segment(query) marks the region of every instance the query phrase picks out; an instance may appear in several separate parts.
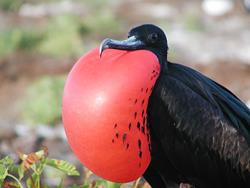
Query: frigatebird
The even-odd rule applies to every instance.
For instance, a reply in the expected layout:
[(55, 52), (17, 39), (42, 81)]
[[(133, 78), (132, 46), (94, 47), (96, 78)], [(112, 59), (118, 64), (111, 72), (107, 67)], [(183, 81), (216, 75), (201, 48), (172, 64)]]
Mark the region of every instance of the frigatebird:
[(152, 159), (149, 166), (143, 176), (153, 188), (178, 187), (180, 183), (187, 183), (199, 188), (217, 188), (250, 187), (250, 110), (241, 100), (230, 91), (218, 83), (199, 72), (186, 66), (168, 61), (168, 45), (166, 36), (162, 29), (152, 24), (144, 24), (131, 29), (126, 40), (121, 41), (110, 39), (105, 39), (100, 46), (100, 55), (107, 49), (136, 50), (144, 49), (150, 51), (156, 55), (160, 64), (160, 74), (153, 88), (147, 109), (149, 127), (150, 131), (152, 148), (151, 153)]

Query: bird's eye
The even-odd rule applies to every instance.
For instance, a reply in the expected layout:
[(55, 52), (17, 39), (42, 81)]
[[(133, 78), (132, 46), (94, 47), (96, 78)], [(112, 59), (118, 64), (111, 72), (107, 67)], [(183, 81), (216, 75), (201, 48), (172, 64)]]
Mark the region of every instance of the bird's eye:
[(157, 33), (153, 33), (148, 36), (148, 41), (152, 43), (155, 43), (158, 39), (158, 34)]

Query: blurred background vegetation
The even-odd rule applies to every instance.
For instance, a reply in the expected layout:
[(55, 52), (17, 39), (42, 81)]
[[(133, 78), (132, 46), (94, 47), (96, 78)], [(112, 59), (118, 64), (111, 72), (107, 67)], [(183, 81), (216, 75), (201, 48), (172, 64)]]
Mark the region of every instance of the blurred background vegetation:
[[(144, 23), (153, 23), (163, 28), (167, 34), (170, 48), (169, 55), (169, 60), (184, 64), (195, 68), (229, 88), (244, 101), (250, 103), (250, 15), (243, 5), (243, 0), (192, 0), (188, 1), (182, 0), (131, 0), (125, 1), (117, 0), (0, 0), (0, 129), (0, 158), (7, 155), (12, 155), (15, 159), (15, 151), (20, 150), (24, 152), (30, 152), (36, 150), (42, 145), (47, 145), (52, 156), (62, 158), (71, 161), (81, 167), (68, 147), (62, 128), (61, 117), (61, 98), (65, 79), (70, 69), (80, 56), (92, 48), (97, 47), (104, 38), (110, 37), (118, 39), (126, 38), (127, 32), (131, 27)], [(79, 182), (80, 180), (71, 179), (65, 182), (65, 186), (72, 182)], [(51, 187), (56, 183), (50, 181)]]

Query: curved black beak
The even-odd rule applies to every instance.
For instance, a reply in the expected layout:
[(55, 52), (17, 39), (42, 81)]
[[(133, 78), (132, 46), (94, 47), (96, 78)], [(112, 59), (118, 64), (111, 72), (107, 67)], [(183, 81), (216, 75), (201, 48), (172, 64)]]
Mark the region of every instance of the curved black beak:
[(99, 53), (100, 57), (105, 49), (115, 49), (128, 50), (132, 50), (143, 49), (145, 47), (145, 43), (142, 41), (138, 39), (134, 36), (132, 36), (127, 39), (122, 41), (110, 39), (108, 38), (103, 40), (101, 44), (99, 49)]

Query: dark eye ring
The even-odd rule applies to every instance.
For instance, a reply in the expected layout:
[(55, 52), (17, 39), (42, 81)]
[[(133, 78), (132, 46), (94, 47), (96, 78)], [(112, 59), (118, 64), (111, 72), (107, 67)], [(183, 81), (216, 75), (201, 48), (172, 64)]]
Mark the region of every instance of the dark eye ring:
[(148, 40), (153, 43), (157, 41), (158, 39), (158, 34), (157, 33), (153, 33), (148, 36)]

